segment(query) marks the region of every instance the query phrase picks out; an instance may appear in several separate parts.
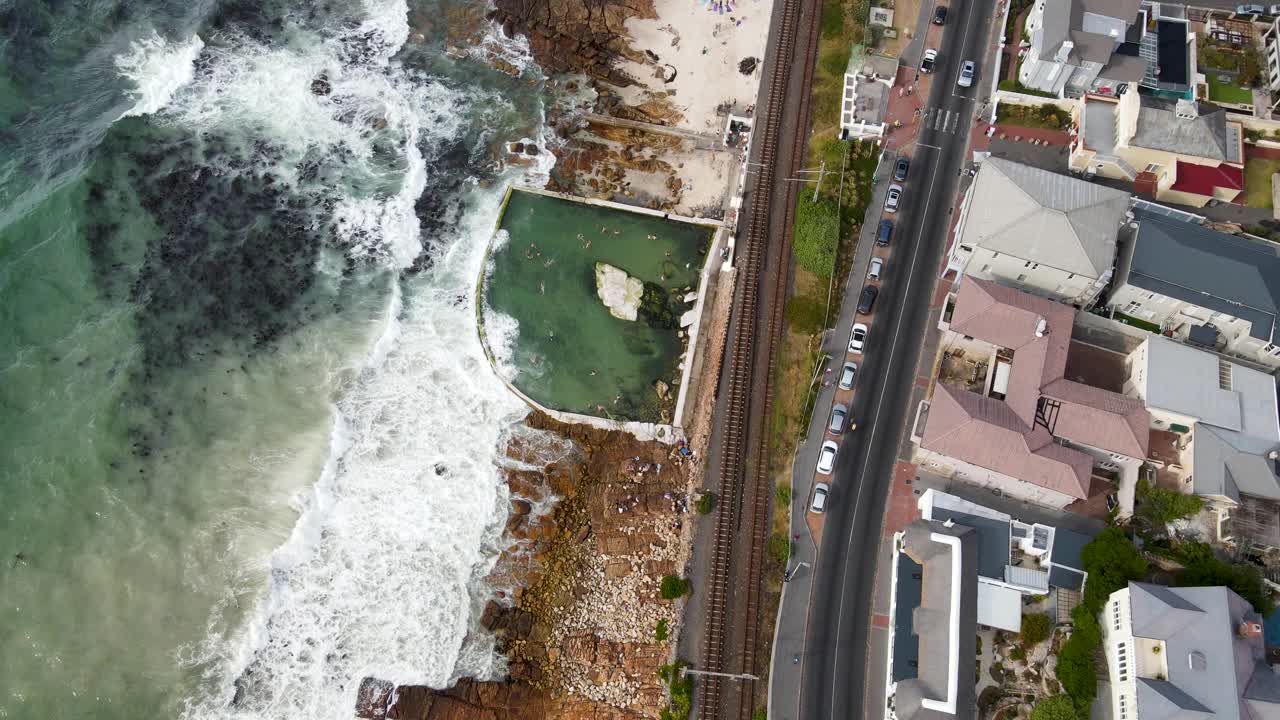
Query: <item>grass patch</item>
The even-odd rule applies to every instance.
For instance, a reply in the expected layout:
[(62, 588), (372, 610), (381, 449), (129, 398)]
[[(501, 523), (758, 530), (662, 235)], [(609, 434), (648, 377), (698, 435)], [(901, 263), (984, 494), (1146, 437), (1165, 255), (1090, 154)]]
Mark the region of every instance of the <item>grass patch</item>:
[(792, 500), (792, 490), (789, 484), (780, 484), (775, 487), (775, 502), (779, 507), (784, 509), (789, 508)]
[(798, 199), (794, 232), (793, 249), (797, 264), (822, 279), (829, 279), (834, 271), (840, 229), (839, 213), (835, 202), (820, 196), (815, 203), (809, 192), (803, 192)]
[(768, 556), (779, 566), (785, 569), (790, 557), (792, 550), (791, 540), (786, 536), (781, 534), (775, 533), (769, 539), (767, 544)]
[(1205, 73), (1209, 88), (1209, 97), (1211, 101), (1240, 104), (1252, 104), (1253, 96), (1251, 91), (1240, 87), (1230, 82), (1224, 82), (1219, 79), (1220, 75), (1211, 70)]
[(1160, 335), (1161, 330), (1160, 326), (1148, 321), (1118, 312), (1115, 312), (1114, 319), (1122, 323)]
[(1031, 88), (1023, 85), (1017, 79), (1011, 80), (1006, 79), (1000, 82), (998, 86), (1000, 90), (1032, 96), (1057, 99), (1057, 95), (1052, 93)]
[(1055, 130), (1061, 130), (1070, 126), (1071, 120), (1071, 114), (1067, 111), (1054, 105), (1029, 106), (1015, 105), (1008, 103), (1001, 103), (997, 109), (996, 124), (1032, 128)]
[(1245, 164), (1245, 206), (1256, 208), (1272, 208), (1272, 174), (1280, 172), (1280, 160), (1275, 160), (1260, 158), (1249, 158)]
[(655, 642), (663, 642), (669, 638), (669, 626), (668, 622), (665, 618), (658, 621), (655, 628)]

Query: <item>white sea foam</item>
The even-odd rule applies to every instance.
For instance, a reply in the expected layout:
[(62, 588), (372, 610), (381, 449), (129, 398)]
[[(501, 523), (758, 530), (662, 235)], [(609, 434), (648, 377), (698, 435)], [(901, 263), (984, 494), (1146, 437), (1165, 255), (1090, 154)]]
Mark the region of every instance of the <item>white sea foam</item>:
[(172, 44), (153, 31), (151, 36), (131, 43), (130, 52), (115, 59), (116, 66), (121, 74), (133, 82), (134, 86), (128, 93), (134, 103), (131, 108), (121, 114), (120, 118), (153, 114), (167, 105), (178, 90), (190, 83), (194, 76), (194, 63), (204, 47), (204, 41), (196, 34), (183, 43)]

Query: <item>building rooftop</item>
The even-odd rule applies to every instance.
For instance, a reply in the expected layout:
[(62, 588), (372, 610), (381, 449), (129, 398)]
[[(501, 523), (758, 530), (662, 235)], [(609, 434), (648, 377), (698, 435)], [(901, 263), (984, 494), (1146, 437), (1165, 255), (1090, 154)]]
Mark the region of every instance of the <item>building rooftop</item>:
[(1241, 191), (1244, 187), (1244, 169), (1227, 164), (1211, 165), (1204, 165), (1177, 160), (1176, 165), (1176, 179), (1170, 190), (1209, 196), (1213, 195), (1218, 188), (1222, 188), (1233, 191)]
[[(1155, 720), (1208, 717), (1233, 719), (1275, 717), (1280, 711), (1277, 679), (1265, 660), (1260, 617), (1243, 598), (1225, 587), (1194, 587), (1172, 588), (1142, 583), (1128, 584), (1133, 636), (1162, 642), (1167, 677), (1142, 673), (1140, 661), (1136, 703), (1140, 720)], [(1256, 633), (1239, 630), (1255, 622), (1259, 625)], [(1250, 712), (1250, 704), (1260, 713)]]
[(1280, 309), (1280, 245), (1218, 232), (1200, 225), (1135, 209), (1138, 228), (1122, 250), (1114, 286), (1128, 284), (1250, 322), (1252, 337), (1267, 341), (1276, 339), (1276, 324)]
[(987, 343), (1013, 355), (1003, 400), (936, 383), (922, 442), (924, 448), (1081, 499), (1088, 497), (1093, 461), (1089, 455), (1055, 442), (1056, 437), (1141, 459), (1147, 455), (1149, 416), (1139, 401), (1063, 378), (1075, 315), (1071, 307), (987, 281), (966, 277), (956, 295), (950, 327), (951, 331)]
[(895, 613), (912, 612), (914, 632), (918, 641), (917, 676), (898, 681), (895, 696), (895, 714), (901, 720), (971, 720), (976, 712), (975, 674), (977, 601), (976, 532), (970, 528), (917, 519), (904, 530), (902, 551), (922, 567), (921, 603), (915, 608), (896, 607)]
[(1114, 263), (1118, 230), (1124, 221), (1131, 197), (1129, 193), (997, 157), (991, 157), (984, 161), (971, 188), (968, 211), (959, 243), (978, 246), (1093, 278), (1102, 276)]
[(1142, 96), (1135, 133), (1129, 141), (1132, 146), (1229, 162), (1241, 162), (1239, 143), (1228, 143), (1226, 112), (1222, 108), (1204, 103), (1182, 103), (1181, 107), (1194, 111), (1195, 118), (1178, 117), (1179, 101)]

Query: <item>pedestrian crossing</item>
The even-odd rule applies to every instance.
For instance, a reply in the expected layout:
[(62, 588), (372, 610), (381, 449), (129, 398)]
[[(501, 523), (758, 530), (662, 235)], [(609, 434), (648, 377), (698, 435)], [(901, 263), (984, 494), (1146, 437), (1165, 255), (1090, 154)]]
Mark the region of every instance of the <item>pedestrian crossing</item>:
[(956, 111), (942, 109), (934, 107), (930, 108), (926, 111), (922, 121), (923, 125), (931, 129), (952, 134), (956, 134), (958, 128), (960, 117), (960, 112)]

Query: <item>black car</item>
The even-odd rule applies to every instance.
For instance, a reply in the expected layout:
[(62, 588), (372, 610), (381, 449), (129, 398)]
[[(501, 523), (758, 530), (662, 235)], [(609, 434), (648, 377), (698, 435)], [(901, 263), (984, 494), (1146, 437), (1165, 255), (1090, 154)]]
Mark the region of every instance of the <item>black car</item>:
[(935, 8), (935, 10), (932, 22), (937, 25), (945, 25), (947, 14), (947, 6), (940, 5)]
[(895, 181), (905, 181), (907, 177), (909, 169), (909, 160), (905, 157), (900, 157), (895, 164), (895, 167), (893, 177)]
[(894, 225), (893, 221), (888, 219), (882, 219), (879, 225), (876, 238), (876, 244), (883, 247), (889, 245)]
[(878, 295), (878, 287), (869, 285), (863, 288), (857, 309), (857, 312), (861, 314), (867, 314), (871, 313)]

